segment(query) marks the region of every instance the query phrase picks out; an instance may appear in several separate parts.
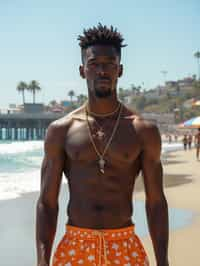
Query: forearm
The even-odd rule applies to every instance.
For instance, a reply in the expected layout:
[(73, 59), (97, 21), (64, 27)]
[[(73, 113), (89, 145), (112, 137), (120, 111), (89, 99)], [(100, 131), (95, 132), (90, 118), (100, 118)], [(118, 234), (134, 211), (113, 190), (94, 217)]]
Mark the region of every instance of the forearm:
[(156, 259), (157, 263), (157, 266), (167, 266), (169, 265), (168, 260), (168, 239), (169, 235), (168, 214), (168, 208), (167, 203), (165, 197), (162, 198), (162, 199), (155, 203), (150, 203), (146, 200), (146, 206), (147, 218), (150, 232), (153, 244)]
[(38, 201), (37, 208), (36, 230), (36, 235), (37, 255), (37, 265), (40, 266), (49, 266), (51, 254), (52, 247), (55, 235), (57, 223), (58, 207), (54, 209), (50, 208), (40, 201)]

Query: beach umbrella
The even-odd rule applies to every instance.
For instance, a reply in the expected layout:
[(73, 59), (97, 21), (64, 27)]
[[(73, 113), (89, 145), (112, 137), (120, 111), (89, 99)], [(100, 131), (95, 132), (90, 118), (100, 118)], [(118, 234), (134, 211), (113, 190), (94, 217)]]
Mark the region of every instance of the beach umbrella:
[(179, 125), (180, 128), (200, 128), (200, 116), (196, 117), (195, 117), (188, 120)]

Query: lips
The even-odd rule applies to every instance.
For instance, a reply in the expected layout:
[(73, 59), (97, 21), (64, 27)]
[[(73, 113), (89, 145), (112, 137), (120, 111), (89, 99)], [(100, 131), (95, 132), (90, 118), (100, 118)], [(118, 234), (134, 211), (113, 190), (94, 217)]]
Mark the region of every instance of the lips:
[(103, 84), (104, 85), (105, 84), (106, 85), (111, 83), (108, 81), (99, 81), (98, 84)]
[(99, 83), (103, 83), (107, 84), (110, 83), (110, 79), (98, 79), (97, 82)]

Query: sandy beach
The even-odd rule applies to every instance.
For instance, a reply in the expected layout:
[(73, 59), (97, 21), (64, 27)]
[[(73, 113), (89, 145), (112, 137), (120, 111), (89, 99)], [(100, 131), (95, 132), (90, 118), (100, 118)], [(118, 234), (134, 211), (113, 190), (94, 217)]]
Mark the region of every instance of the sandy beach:
[[(193, 210), (196, 214), (191, 224), (181, 229), (170, 231), (169, 253), (170, 265), (175, 266), (199, 266), (200, 258), (199, 245), (200, 247), (200, 199), (199, 195), (200, 189), (200, 177), (198, 173), (200, 172), (200, 160), (198, 163), (195, 158), (195, 150), (185, 152), (179, 151), (167, 154), (167, 158), (164, 159), (164, 182), (166, 195), (170, 208), (176, 208)], [(38, 197), (38, 192), (33, 193), (27, 193), (16, 199), (6, 200), (0, 201), (1, 218), (0, 221), (0, 235), (1, 239), (0, 244), (0, 265), (5, 266), (31, 266), (36, 265), (35, 234), (35, 211), (36, 201)], [(58, 231), (54, 245), (55, 246), (63, 235), (65, 227), (66, 217), (65, 213), (67, 201), (66, 185), (63, 185), (60, 196), (60, 209), (58, 227)], [(151, 266), (156, 266), (155, 262), (150, 238), (145, 236), (142, 240), (150, 257)], [(133, 198), (144, 200), (143, 186), (140, 177), (136, 184), (136, 192)]]
[[(200, 195), (199, 197), (200, 189), (200, 161), (196, 161), (195, 156), (195, 151), (194, 149), (190, 151), (178, 151), (168, 154), (168, 158), (166, 163), (164, 163), (164, 174), (165, 192), (168, 202), (169, 207), (188, 209), (194, 211), (196, 214), (192, 223), (188, 226), (178, 230), (170, 231), (169, 248), (169, 261), (172, 266), (200, 266), (200, 254), (199, 250), (200, 244)], [(150, 257), (150, 265), (155, 266), (155, 261), (151, 241), (149, 237), (147, 237), (142, 240)], [(140, 191), (136, 196), (137, 199), (144, 199), (144, 194)]]

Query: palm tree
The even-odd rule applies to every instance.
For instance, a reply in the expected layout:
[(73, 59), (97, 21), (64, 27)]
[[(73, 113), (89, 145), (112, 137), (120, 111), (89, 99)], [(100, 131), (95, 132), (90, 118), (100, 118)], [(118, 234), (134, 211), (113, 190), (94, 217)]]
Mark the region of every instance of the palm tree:
[(30, 90), (33, 94), (33, 102), (35, 105), (35, 97), (36, 91), (40, 91), (41, 89), (39, 82), (35, 80), (32, 80), (28, 86), (28, 90)]
[(75, 95), (75, 92), (72, 90), (71, 89), (68, 93), (68, 96), (70, 97), (71, 105), (72, 103), (72, 99)]
[(131, 84), (131, 90), (133, 93), (133, 95), (136, 95), (137, 87), (133, 84)]
[(29, 89), (28, 88), (27, 82), (26, 84), (24, 81), (22, 81), (18, 83), (17, 88), (18, 92), (22, 93), (23, 102), (23, 106), (25, 103), (25, 90)]
[(198, 51), (194, 53), (194, 57), (198, 58), (197, 59), (198, 71), (198, 78), (200, 81), (200, 51)]
[(80, 105), (81, 105), (87, 100), (87, 96), (83, 95), (85, 94), (81, 94), (77, 96), (77, 100), (79, 104)]
[(57, 102), (56, 100), (52, 100), (48, 103), (52, 106), (54, 106), (58, 103)]
[(141, 86), (137, 86), (136, 89), (136, 95), (140, 95), (141, 93), (141, 88), (142, 90)]

